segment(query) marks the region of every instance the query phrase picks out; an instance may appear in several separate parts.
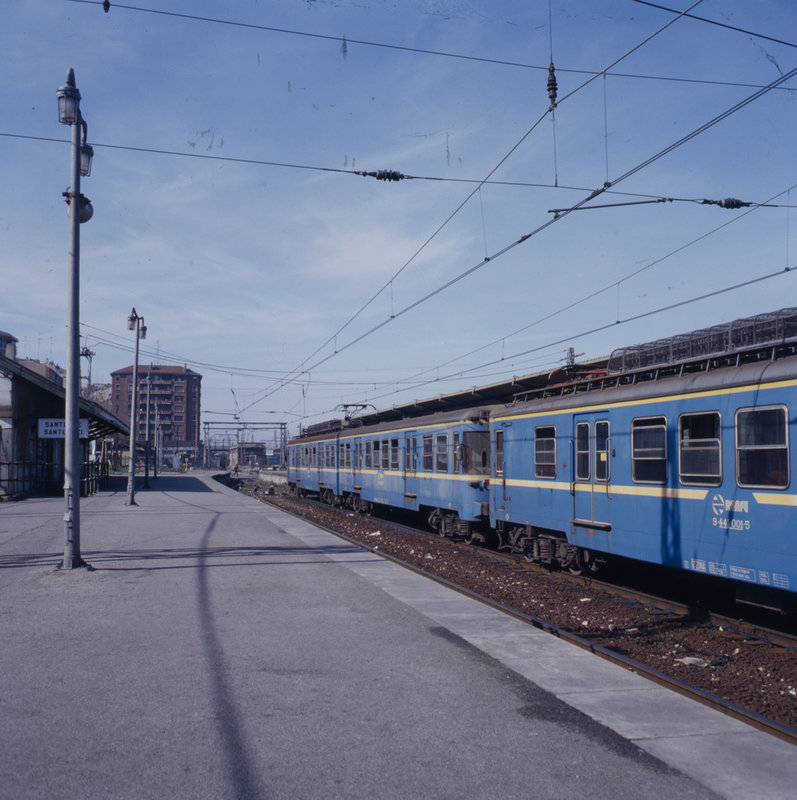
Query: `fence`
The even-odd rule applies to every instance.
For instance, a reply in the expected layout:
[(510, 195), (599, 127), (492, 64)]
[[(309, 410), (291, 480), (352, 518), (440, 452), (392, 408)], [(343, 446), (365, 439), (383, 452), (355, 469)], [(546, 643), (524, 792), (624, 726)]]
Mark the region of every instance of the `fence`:
[[(0, 462), (0, 499), (29, 495), (57, 495), (63, 492), (64, 474), (63, 462), (44, 462), (18, 461), (16, 462)], [(83, 462), (81, 466), (80, 496), (87, 496), (107, 487), (110, 473), (110, 461)]]

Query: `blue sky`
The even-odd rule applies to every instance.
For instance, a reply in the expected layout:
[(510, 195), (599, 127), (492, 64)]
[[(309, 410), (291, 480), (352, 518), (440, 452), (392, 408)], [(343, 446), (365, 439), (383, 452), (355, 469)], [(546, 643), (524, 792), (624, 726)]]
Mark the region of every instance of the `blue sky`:
[[(81, 227), (81, 321), (98, 383), (132, 360), (132, 338), (125, 321), (133, 305), (149, 326), (140, 361), (185, 364), (203, 374), (203, 418), (308, 423), (330, 416), (341, 403), (369, 403), (381, 408), (556, 366), (571, 346), (586, 358), (608, 354), (614, 348), (795, 305), (795, 273), (797, 196), (793, 141), (797, 106), (797, 81), (790, 79), (641, 169), (634, 169), (797, 67), (797, 6), (790, 1), (704, 0), (690, 12), (748, 33), (685, 17), (660, 31), (675, 15), (631, 0), (246, 0), (148, 0), (138, 6), (44, 0), (4, 5), (0, 35), (3, 69), (0, 328), (18, 337), (20, 354), (64, 363), (68, 225), (61, 194), (69, 183), (69, 130), (57, 122), (55, 92), (73, 66), (95, 155), (92, 174), (81, 187), (95, 207), (94, 219)], [(549, 209), (568, 208), (634, 170), (591, 205), (675, 197), (679, 201), (575, 211), (506, 250), (554, 218)], [(778, 206), (733, 210), (683, 201), (727, 198)], [(546, 87), (550, 58), (555, 62), (560, 101), (552, 119)], [(352, 173), (392, 169), (415, 179), (388, 183)], [(773, 273), (783, 274), (694, 302), (686, 301)], [(670, 305), (672, 310), (615, 324)]]

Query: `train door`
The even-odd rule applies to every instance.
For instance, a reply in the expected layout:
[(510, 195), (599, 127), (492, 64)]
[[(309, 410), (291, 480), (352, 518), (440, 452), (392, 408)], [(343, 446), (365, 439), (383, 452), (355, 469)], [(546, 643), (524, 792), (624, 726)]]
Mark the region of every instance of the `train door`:
[(417, 500), (417, 495), (418, 491), (417, 482), (418, 448), (418, 440), (417, 431), (411, 430), (406, 432), (404, 440), (403, 486), (403, 495), (410, 505), (414, 505)]
[(572, 468), (573, 472), (573, 492), (574, 514), (573, 524), (577, 527), (583, 527), (611, 531), (611, 435), (609, 414), (605, 412), (574, 415), (573, 448)]
[(508, 500), (506, 485), (506, 469), (504, 443), (505, 428), (503, 426), (495, 428), (494, 465), (495, 487), (494, 493), (496, 512), (503, 514), (506, 510), (506, 504)]
[(359, 472), (362, 467), (362, 441), (358, 438), (354, 443), (353, 448), (351, 469), (352, 473), (352, 483), (355, 489), (359, 491), (360, 481)]

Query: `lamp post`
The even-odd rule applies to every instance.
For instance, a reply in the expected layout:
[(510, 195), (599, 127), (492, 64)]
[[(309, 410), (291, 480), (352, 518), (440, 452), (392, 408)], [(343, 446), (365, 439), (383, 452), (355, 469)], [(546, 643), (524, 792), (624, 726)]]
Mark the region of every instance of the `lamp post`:
[(65, 547), (62, 568), (69, 569), (86, 566), (80, 551), (80, 506), (81, 450), (79, 434), (80, 351), (79, 344), (79, 277), (80, 223), (88, 221), (94, 213), (90, 203), (80, 192), (80, 177), (90, 175), (93, 150), (86, 142), (87, 125), (80, 112), (80, 94), (75, 84), (74, 70), (70, 67), (66, 74), (66, 83), (57, 90), (59, 122), (71, 126), (71, 154), (70, 189), (62, 194), (66, 197), (70, 222), (67, 341), (65, 401), (64, 480), (65, 513), (64, 518)]
[(150, 401), (151, 377), (148, 372), (146, 380), (146, 385), (147, 389), (146, 394), (145, 439), (145, 474), (144, 487), (149, 489), (149, 473), (150, 451)]
[(136, 427), (138, 412), (138, 374), (139, 340), (146, 338), (146, 328), (143, 317), (137, 314), (134, 307), (128, 319), (128, 330), (135, 330), (135, 352), (133, 368), (133, 376), (131, 405), (129, 466), (126, 505), (135, 505), (135, 467)]

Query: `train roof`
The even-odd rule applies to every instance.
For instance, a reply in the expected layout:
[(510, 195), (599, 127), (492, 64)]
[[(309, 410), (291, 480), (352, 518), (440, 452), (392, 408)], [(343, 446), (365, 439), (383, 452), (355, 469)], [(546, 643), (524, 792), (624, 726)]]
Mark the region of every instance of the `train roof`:
[(508, 417), (530, 413), (570, 409), (600, 405), (624, 404), (703, 392), (720, 392), (746, 386), (761, 386), (778, 381), (797, 380), (797, 353), (792, 346), (790, 354), (782, 353), (778, 357), (731, 364), (726, 363), (713, 368), (700, 371), (668, 372), (662, 371), (656, 376), (627, 373), (602, 379), (600, 387), (595, 380), (591, 388), (575, 386), (562, 387), (560, 392), (549, 391), (540, 396), (504, 408), (497, 416)]
[(415, 417), (381, 421), (369, 424), (363, 422), (362, 417), (351, 420), (331, 420), (329, 424), (322, 423), (307, 428), (294, 442), (305, 443), (333, 439), (351, 434), (371, 434), (399, 429), (405, 430), (410, 428), (417, 429), (460, 422), (486, 422), (491, 413), (503, 408), (503, 404), (458, 409)]
[[(525, 376), (513, 376), (507, 380), (375, 411), (349, 419), (332, 419), (306, 428), (299, 437), (304, 439), (350, 429), (355, 426), (369, 427), (376, 426), (395, 427), (397, 422), (423, 424), (423, 419), (432, 415), (490, 406), (505, 407), (507, 415), (513, 413), (515, 408), (543, 398), (559, 398), (558, 406), (564, 396), (598, 392), (673, 378), (683, 379), (682, 387), (692, 386), (689, 376), (712, 373), (707, 385), (724, 378), (712, 374), (718, 370), (787, 359), (797, 353), (797, 308), (790, 307), (773, 312), (757, 315), (667, 338), (617, 349), (610, 356), (580, 362)], [(632, 395), (654, 396), (668, 392), (649, 386), (631, 393), (625, 387), (622, 397), (630, 399)], [(684, 388), (678, 391), (699, 391)]]

